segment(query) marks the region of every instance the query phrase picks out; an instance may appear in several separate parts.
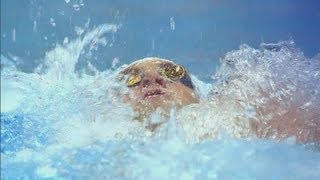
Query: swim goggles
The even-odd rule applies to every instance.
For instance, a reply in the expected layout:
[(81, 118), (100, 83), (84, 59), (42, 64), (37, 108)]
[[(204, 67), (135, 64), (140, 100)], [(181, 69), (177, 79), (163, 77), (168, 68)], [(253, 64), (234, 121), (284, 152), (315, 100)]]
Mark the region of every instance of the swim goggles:
[[(168, 63), (163, 64), (159, 65), (158, 72), (161, 76), (170, 81), (177, 81), (181, 79), (186, 76), (186, 72), (185, 68), (180, 65)], [(131, 87), (139, 84), (143, 78), (144, 74), (140, 72), (136, 70), (136, 71), (131, 73), (126, 82), (127, 87)]]

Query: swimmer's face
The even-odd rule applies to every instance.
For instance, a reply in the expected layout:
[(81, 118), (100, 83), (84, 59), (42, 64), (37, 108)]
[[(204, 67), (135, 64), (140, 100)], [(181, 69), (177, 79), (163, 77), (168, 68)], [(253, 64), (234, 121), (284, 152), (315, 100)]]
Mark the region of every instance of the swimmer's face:
[(192, 82), (184, 67), (183, 67), (172, 62), (158, 59), (153, 59), (135, 63), (131, 65), (122, 72), (126, 77), (125, 82), (129, 89), (129, 92), (124, 96), (125, 101), (130, 103), (135, 111), (138, 112), (142, 116), (146, 116), (156, 109), (159, 108), (167, 110), (175, 106), (179, 107), (198, 102), (198, 98), (194, 91)]

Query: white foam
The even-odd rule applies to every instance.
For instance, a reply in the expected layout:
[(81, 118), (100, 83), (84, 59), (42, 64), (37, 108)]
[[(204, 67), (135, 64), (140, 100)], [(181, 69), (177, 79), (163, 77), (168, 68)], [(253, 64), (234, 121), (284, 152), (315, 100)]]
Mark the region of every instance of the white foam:
[(20, 90), (18, 84), (14, 83), (6, 82), (6, 80), (2, 79), (1, 82), (1, 112), (6, 112), (15, 111), (19, 106), (24, 98), (24, 95), (21, 89)]
[[(38, 135), (50, 133), (45, 142), (30, 149), (9, 153), (1, 153), (1, 157), (5, 157), (4, 169), (5, 177), (18, 173), (23, 175), (29, 173), (30, 177), (51, 178), (63, 177), (73, 179), (81, 178), (106, 179), (125, 178), (138, 179), (264, 179), (270, 177), (277, 179), (285, 177), (291, 178), (310, 179), (320, 176), (319, 153), (307, 150), (295, 144), (295, 139), (291, 138), (281, 143), (266, 140), (256, 139), (250, 130), (250, 121), (259, 118), (256, 107), (261, 106), (272, 98), (283, 103), (278, 106), (286, 110), (292, 99), (288, 99), (307, 95), (300, 104), (304, 111), (319, 107), (319, 70), (304, 63), (305, 59), (299, 52), (284, 48), (278, 52), (241, 46), (239, 50), (228, 53), (217, 75), (217, 84), (204, 83), (192, 76), (202, 102), (173, 111), (169, 119), (153, 132), (146, 128), (144, 123), (133, 120), (135, 115), (130, 106), (122, 102), (122, 95), (127, 89), (117, 79), (117, 75), (121, 68), (98, 72), (94, 76), (83, 74), (79, 78), (74, 71), (80, 54), (84, 47), (102, 38), (103, 33), (116, 32), (118, 26), (102, 25), (85, 34), (80, 38), (65, 42), (46, 54), (45, 61), (46, 69), (37, 74), (27, 74), (21, 73), (17, 76), (10, 76), (17, 71), (7, 72), (0, 78), (7, 78), (1, 86), (1, 108), (1, 112), (14, 111), (19, 108), (19, 113), (31, 115), (33, 124), (27, 124), (23, 130), (36, 130), (29, 139), (40, 142)], [(151, 123), (164, 122), (157, 112), (150, 119)], [(272, 91), (271, 96), (261, 96), (260, 89)], [(37, 127), (32, 125), (41, 123), (45, 126)], [(155, 59), (151, 57), (137, 62)], [(286, 69), (288, 63), (292, 69)], [(28, 101), (24, 101), (24, 97), (29, 97)]]

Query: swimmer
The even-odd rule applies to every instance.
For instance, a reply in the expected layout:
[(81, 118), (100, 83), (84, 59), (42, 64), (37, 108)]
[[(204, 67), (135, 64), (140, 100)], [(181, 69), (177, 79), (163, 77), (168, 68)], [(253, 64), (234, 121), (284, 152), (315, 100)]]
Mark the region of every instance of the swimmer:
[(130, 103), (133, 109), (138, 115), (137, 119), (142, 120), (149, 116), (153, 112), (159, 108), (167, 116), (171, 108), (177, 108), (199, 102), (199, 98), (195, 92), (195, 89), (190, 76), (186, 69), (182, 66), (171, 61), (164, 59), (153, 57), (149, 58), (145, 58), (132, 63), (121, 72), (122, 78), (129, 89), (129, 92), (125, 94), (124, 101)]
[[(192, 104), (198, 103), (200, 109), (199, 97), (195, 91), (195, 87), (191, 79), (190, 75), (184, 67), (171, 61), (164, 59), (153, 57), (137, 60), (120, 72), (121, 79), (128, 89), (123, 98), (125, 102), (130, 104), (132, 108), (137, 114), (137, 119), (142, 121), (149, 117), (151, 113), (159, 109), (162, 115), (169, 116), (170, 110), (174, 108), (180, 108)], [(258, 137), (263, 138), (275, 138), (281, 140), (293, 136), (297, 137), (297, 142), (316, 142), (320, 141), (320, 125), (316, 120), (308, 121), (303, 121), (306, 119), (318, 119), (318, 111), (312, 111), (307, 114), (291, 109), (289, 113), (279, 116), (277, 111), (271, 108), (277, 106), (270, 96), (270, 104), (263, 105), (256, 109), (257, 115), (255, 118), (259, 121), (252, 121), (250, 131)], [(215, 100), (220, 106), (214, 108), (225, 107), (224, 111), (230, 107), (232, 112), (231, 104), (238, 104), (230, 102), (235, 98), (228, 98), (221, 96)], [(158, 126), (153, 126), (152, 129)]]

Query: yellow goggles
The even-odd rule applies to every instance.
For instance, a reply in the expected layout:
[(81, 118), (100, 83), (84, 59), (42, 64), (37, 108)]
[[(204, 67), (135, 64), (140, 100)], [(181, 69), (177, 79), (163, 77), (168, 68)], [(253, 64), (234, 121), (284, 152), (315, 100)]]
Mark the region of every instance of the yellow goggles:
[[(165, 64), (160, 66), (158, 71), (161, 76), (171, 81), (176, 81), (182, 78), (186, 75), (186, 71), (185, 68), (180, 65), (174, 64)], [(142, 81), (143, 75), (142, 73), (135, 73), (129, 76), (131, 77), (128, 78), (126, 83), (128, 87), (131, 87), (136, 85)]]

